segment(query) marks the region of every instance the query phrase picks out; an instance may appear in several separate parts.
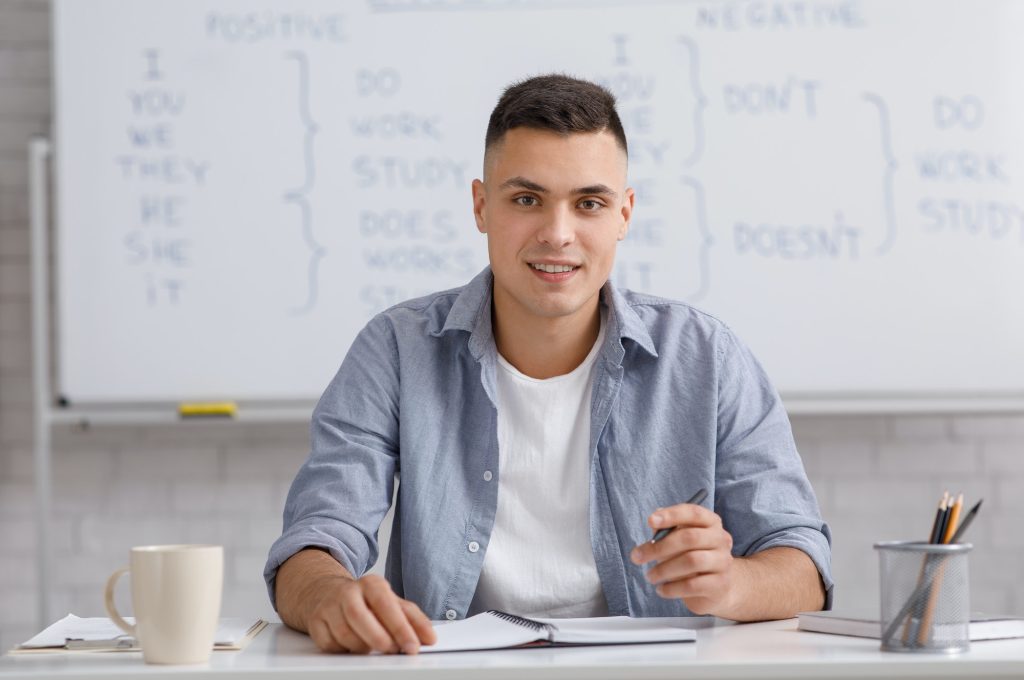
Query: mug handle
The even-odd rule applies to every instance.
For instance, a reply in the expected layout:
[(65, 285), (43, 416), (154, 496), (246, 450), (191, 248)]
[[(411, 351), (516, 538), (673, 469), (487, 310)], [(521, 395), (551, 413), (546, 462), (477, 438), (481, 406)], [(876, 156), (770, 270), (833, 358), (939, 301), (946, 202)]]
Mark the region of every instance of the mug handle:
[(106, 610), (111, 620), (127, 634), (137, 637), (136, 630), (136, 626), (127, 623), (117, 610), (114, 600), (114, 589), (119, 578), (124, 574), (131, 570), (126, 567), (114, 572), (108, 579), (105, 590), (105, 600)]

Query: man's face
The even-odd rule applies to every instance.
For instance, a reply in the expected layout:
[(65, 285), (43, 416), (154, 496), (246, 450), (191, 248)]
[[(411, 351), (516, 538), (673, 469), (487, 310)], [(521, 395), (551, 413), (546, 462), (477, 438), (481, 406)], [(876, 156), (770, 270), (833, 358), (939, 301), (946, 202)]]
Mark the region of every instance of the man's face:
[(585, 323), (597, 309), (598, 293), (611, 274), (617, 244), (627, 233), (634, 198), (632, 189), (625, 188), (627, 157), (610, 132), (561, 134), (543, 130), (513, 128), (489, 151), (484, 181), (473, 182), (474, 211), (478, 229), (487, 235), (489, 258), (494, 277), (494, 301), (496, 313), (519, 321), (575, 316)]

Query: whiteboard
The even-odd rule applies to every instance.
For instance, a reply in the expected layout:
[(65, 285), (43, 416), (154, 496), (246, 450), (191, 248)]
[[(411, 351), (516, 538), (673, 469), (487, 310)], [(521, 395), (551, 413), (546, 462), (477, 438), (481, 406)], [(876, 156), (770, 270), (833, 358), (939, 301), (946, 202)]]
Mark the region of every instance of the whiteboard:
[(359, 329), (377, 312), (403, 299), (464, 284), (486, 264), (485, 242), (472, 220), (470, 182), (480, 174), (486, 120), (503, 86), (528, 75), (558, 71), (598, 80), (615, 91), (630, 143), (630, 180), (638, 196), (631, 231), (619, 252), (613, 279), (622, 286), (687, 301), (727, 322), (758, 356), (785, 398), (1024, 397), (1024, 85), (1024, 3), (987, 1), (641, 2), (393, 0), (358, 2), (61, 0), (54, 7), (56, 246), (59, 393), (75, 403), (178, 401), (192, 399), (308, 400), (319, 396)]

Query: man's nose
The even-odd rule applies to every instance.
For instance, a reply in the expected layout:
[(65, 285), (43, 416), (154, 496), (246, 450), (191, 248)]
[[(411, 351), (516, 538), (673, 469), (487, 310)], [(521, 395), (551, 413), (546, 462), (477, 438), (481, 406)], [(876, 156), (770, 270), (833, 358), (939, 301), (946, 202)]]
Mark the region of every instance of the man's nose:
[(560, 249), (574, 242), (575, 238), (575, 217), (571, 209), (563, 206), (556, 206), (537, 233), (537, 240), (555, 249)]

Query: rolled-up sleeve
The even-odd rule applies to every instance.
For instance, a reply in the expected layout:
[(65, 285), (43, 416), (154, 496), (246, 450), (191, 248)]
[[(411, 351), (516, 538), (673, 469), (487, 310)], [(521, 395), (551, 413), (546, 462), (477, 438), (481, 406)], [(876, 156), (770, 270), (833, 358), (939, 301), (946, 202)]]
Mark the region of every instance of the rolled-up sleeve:
[(270, 549), (264, 575), (271, 601), (276, 609), (275, 584), (277, 570), (283, 562), (303, 548), (314, 547), (325, 549), (354, 576), (359, 577), (376, 561), (378, 555), (377, 532), (391, 502), (398, 459), (399, 393), (397, 345), (393, 330), (385, 317), (379, 315), (363, 329), (353, 343), (338, 372), (327, 388), (313, 413), (311, 428), (311, 452), (289, 489), (283, 516), (283, 532)]
[(779, 396), (756, 359), (727, 329), (723, 329), (719, 353), (719, 394), (715, 508), (734, 541), (733, 553), (737, 556), (747, 556), (772, 547), (793, 547), (806, 553), (818, 569), (826, 590), (826, 610), (832, 606), (834, 584), (831, 572), (831, 532), (821, 516), (817, 501), (796, 448), (789, 421)]

